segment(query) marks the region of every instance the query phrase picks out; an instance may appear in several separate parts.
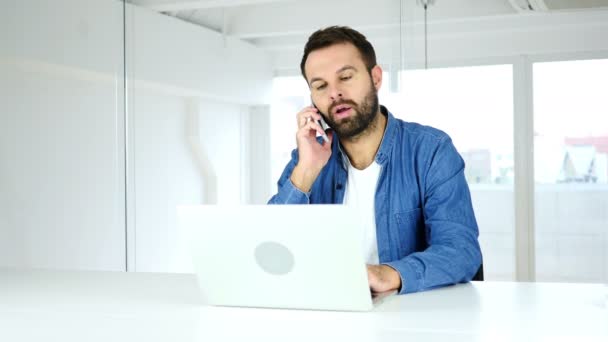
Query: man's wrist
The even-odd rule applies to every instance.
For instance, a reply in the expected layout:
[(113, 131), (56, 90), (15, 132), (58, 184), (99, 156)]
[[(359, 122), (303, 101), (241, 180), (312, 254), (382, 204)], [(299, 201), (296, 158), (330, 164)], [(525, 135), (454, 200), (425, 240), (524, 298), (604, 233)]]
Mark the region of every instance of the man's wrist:
[(399, 272), (395, 269), (392, 267), (388, 265), (382, 265), (387, 268), (387, 272), (389, 275), (389, 279), (391, 286), (391, 288), (396, 290), (401, 291), (403, 285), (401, 280), (401, 276)]
[(310, 192), (312, 185), (318, 176), (320, 171), (316, 171), (299, 166), (301, 165), (296, 165), (291, 175), (290, 179), (293, 185), (300, 190), (306, 193)]

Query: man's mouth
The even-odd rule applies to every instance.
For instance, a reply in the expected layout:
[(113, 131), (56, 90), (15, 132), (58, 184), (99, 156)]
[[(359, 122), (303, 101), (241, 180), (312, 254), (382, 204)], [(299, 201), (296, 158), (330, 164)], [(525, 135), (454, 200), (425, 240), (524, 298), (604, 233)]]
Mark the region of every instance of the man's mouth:
[(350, 115), (352, 111), (352, 107), (348, 105), (340, 105), (336, 107), (333, 112), (333, 116), (337, 119), (340, 119), (346, 117)]

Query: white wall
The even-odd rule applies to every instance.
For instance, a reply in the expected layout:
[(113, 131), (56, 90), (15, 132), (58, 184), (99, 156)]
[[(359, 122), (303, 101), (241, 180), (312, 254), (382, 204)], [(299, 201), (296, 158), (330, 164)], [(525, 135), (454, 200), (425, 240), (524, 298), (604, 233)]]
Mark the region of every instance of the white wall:
[(167, 16), (139, 7), (127, 5), (127, 46), (128, 72), (136, 81), (138, 86), (159, 90), (179, 96), (197, 97), (217, 100), (228, 103), (249, 104), (261, 104), (268, 103), (270, 98), (272, 70), (270, 56), (264, 51), (233, 37), (224, 37), (219, 33)]
[(261, 197), (268, 199), (267, 188), (262, 180), (270, 176), (265, 163), (258, 163), (250, 147), (256, 144), (269, 150), (269, 145), (259, 136), (268, 136), (268, 128), (251, 132), (249, 123), (269, 126), (267, 116), (258, 112), (257, 107), (251, 107), (195, 98), (184, 98), (135, 88), (132, 142), (134, 146), (129, 165), (133, 168), (133, 190), (131, 199), (134, 203), (133, 253), (134, 265), (131, 270), (161, 272), (192, 272), (189, 250), (188, 237), (179, 227), (176, 209), (178, 205), (251, 203)]
[(116, 82), (122, 74), (121, 7), (113, 1), (4, 1), (0, 15), (0, 27), (2, 46), (0, 53), (0, 266), (73, 269), (125, 270), (124, 183), (122, 136), (118, 134), (122, 125), (122, 112), (119, 108), (121, 85)]
[(129, 160), (134, 174), (132, 181), (134, 192), (130, 193), (134, 206), (134, 233), (131, 237), (133, 241), (136, 269), (147, 270), (164, 270), (180, 264), (182, 257), (178, 248), (171, 248), (179, 244), (180, 239), (175, 230), (175, 205), (179, 203), (201, 203), (203, 198), (203, 182), (192, 160), (186, 135), (186, 103), (180, 98), (137, 93), (137, 104), (133, 119), (134, 131), (131, 141), (134, 145), (134, 152)]
[[(0, 15), (0, 128), (0, 266), (81, 269), (125, 270), (127, 258), (130, 270), (181, 271), (188, 269), (183, 246), (184, 241), (175, 225), (175, 204), (203, 203), (209, 188), (192, 151), (191, 104), (196, 102), (200, 112), (199, 118), (201, 147), (209, 148), (209, 161), (218, 173), (216, 195), (218, 202), (239, 202), (243, 196), (242, 167), (241, 118), (248, 113), (248, 105), (266, 103), (271, 85), (271, 66), (265, 53), (251, 45), (162, 15), (127, 5), (127, 42), (126, 46), (128, 99), (128, 180), (125, 186), (124, 95), (123, 2), (103, 0), (19, 1), (4, 1)], [(128, 187), (126, 210), (125, 215), (125, 191)]]
[(132, 113), (131, 142), (129, 164), (133, 167), (129, 199), (134, 209), (129, 215), (131, 223), (129, 233), (130, 271), (191, 272), (191, 265), (186, 237), (177, 224), (176, 206), (182, 204), (233, 204), (250, 201), (251, 190), (249, 158), (243, 154), (248, 152), (249, 123), (256, 120), (252, 105), (267, 102), (270, 95), (272, 74), (270, 61), (261, 50), (233, 38), (224, 39), (220, 34), (151, 11), (129, 6), (127, 20), (127, 58), (130, 63), (129, 78), (135, 80), (130, 90), (129, 107)]
[[(135, 271), (175, 272), (190, 272), (191, 268), (186, 235), (179, 229), (176, 210), (176, 206), (209, 203), (241, 203), (241, 188), (246, 185), (241, 183), (241, 138), (240, 125), (242, 106), (206, 100), (189, 99), (136, 90), (135, 97), (134, 127), (133, 142), (135, 146), (131, 165), (134, 169), (134, 177), (135, 227), (133, 236), (135, 241)], [(210, 194), (208, 188), (214, 180), (213, 190), (216, 194)]]
[(249, 108), (248, 125), (249, 129), (244, 136), (249, 147), (247, 152), (249, 158), (248, 162), (250, 169), (248, 181), (250, 184), (250, 191), (247, 202), (253, 204), (266, 204), (275, 190), (269, 186), (277, 181), (272, 178), (271, 161), (271, 121), (270, 106), (255, 106)]

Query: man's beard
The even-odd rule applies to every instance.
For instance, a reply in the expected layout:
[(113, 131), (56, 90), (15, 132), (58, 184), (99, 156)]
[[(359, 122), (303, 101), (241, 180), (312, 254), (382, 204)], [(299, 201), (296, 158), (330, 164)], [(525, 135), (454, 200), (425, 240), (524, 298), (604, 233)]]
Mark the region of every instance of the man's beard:
[[(329, 109), (329, 113), (324, 118), (329, 126), (334, 130), (340, 139), (348, 139), (353, 140), (362, 135), (372, 124), (377, 116), (379, 105), (378, 96), (376, 91), (372, 84), (368, 93), (365, 97), (360, 105), (351, 100), (343, 100), (332, 104)], [(333, 118), (332, 112), (335, 107), (344, 104), (351, 106), (353, 113), (348, 117), (341, 119), (337, 122)]]

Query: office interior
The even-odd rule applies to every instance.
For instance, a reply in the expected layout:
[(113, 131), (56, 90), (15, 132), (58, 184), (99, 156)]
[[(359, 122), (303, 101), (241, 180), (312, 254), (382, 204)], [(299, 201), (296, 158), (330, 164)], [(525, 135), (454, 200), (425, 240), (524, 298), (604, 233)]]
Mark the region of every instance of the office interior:
[(180, 229), (176, 209), (178, 205), (221, 204), (264, 204), (276, 190), (276, 183), (295, 146), (295, 114), (310, 102), (310, 92), (298, 69), (304, 45), (311, 32), (332, 25), (346, 25), (361, 31), (374, 46), (385, 77), (378, 98), (397, 118), (436, 127), (449, 134), (467, 166), (465, 170), (479, 227), (486, 283), (608, 284), (608, 1), (524, 0), (307, 0), (1, 0), (0, 26), (0, 271), (90, 272), (114, 277), (120, 272), (172, 274), (179, 278), (194, 272), (186, 233)]

